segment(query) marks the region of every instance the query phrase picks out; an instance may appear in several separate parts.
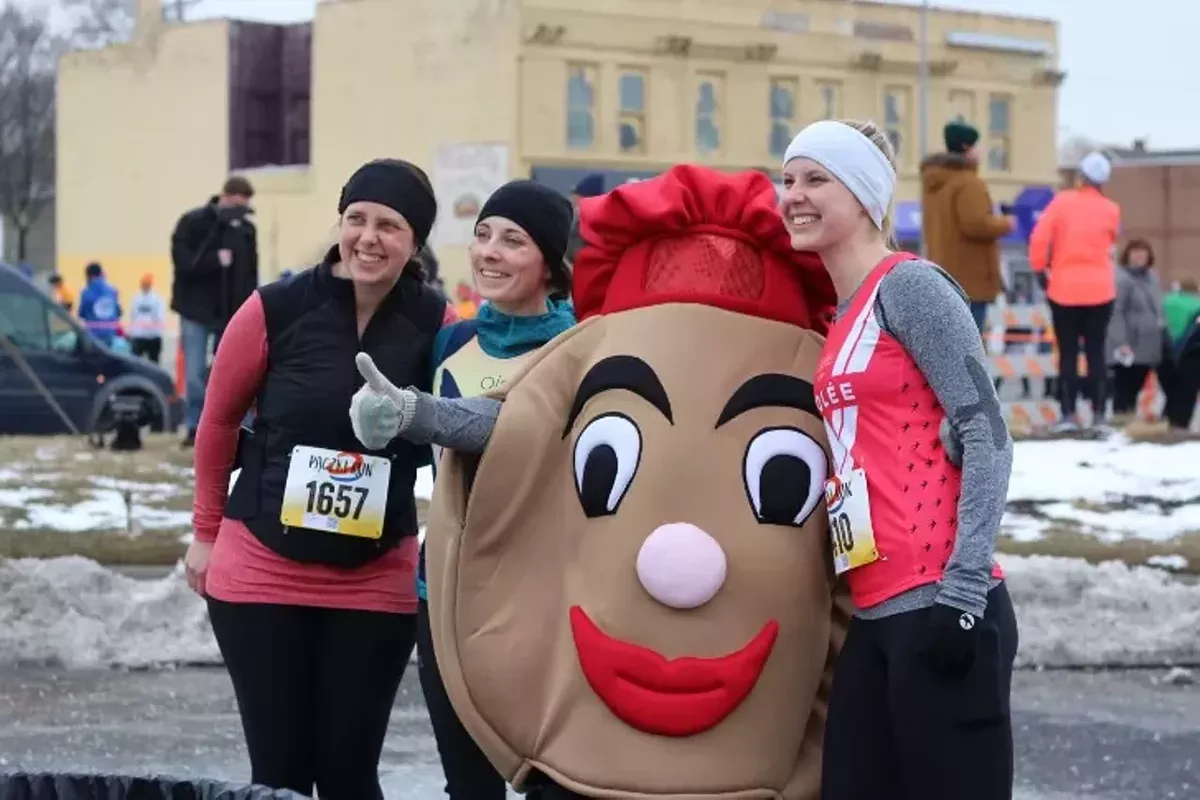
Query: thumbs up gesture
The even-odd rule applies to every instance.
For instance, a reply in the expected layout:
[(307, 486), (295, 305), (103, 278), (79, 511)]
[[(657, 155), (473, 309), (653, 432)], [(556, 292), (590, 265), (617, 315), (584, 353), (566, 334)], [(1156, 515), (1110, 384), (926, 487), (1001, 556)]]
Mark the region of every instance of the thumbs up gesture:
[(366, 382), (352, 397), (349, 413), (354, 434), (367, 449), (376, 450), (383, 448), (406, 429), (412, 420), (416, 406), (416, 396), (414, 392), (396, 387), (380, 371), (368, 354), (361, 352), (356, 355), (356, 367)]

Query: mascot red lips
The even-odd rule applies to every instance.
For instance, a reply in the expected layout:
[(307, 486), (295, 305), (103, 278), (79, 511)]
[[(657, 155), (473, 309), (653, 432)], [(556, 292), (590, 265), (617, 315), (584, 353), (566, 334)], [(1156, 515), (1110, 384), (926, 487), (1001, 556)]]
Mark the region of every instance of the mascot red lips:
[(713, 728), (738, 707), (756, 683), (778, 636), (778, 623), (770, 622), (742, 649), (718, 658), (684, 657), (668, 660), (655, 651), (610, 637), (598, 628), (580, 607), (570, 609), (571, 627), (582, 670), (591, 687), (617, 717), (638, 730), (670, 736), (689, 736)]
[(828, 444), (811, 385), (837, 294), (818, 257), (794, 251), (778, 216), (775, 189), (766, 176), (680, 164), (662, 176), (581, 201), (579, 225), (584, 243), (573, 266), (573, 300), (580, 323), (537, 351), (498, 392), (505, 399), (483, 455), (445, 450), (439, 464), (427, 539), (430, 627), (444, 684), (460, 720), (502, 775), (520, 791), (554, 783), (577, 797), (818, 800), (827, 679), (850, 613), (836, 602), (828, 525), (823, 506)]

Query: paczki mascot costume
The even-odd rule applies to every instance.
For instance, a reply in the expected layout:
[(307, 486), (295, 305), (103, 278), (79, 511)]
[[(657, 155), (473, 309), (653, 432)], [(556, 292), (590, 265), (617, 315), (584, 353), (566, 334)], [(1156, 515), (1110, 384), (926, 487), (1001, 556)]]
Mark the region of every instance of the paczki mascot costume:
[(776, 212), (774, 185), (759, 173), (730, 174), (686, 164), (581, 204), (584, 246), (575, 265), (575, 307), (581, 324), (547, 344), (498, 394), (503, 407), (482, 457), (447, 451), (441, 462), (427, 536), (431, 627), (445, 685), (466, 727), (501, 773), (521, 791), (547, 781), (586, 797), (813, 800), (819, 794), (821, 741), (830, 666), (848, 622), (848, 607), (835, 594), (825, 502), (828, 446), (811, 385), (836, 294), (821, 264), (814, 256), (794, 253)]

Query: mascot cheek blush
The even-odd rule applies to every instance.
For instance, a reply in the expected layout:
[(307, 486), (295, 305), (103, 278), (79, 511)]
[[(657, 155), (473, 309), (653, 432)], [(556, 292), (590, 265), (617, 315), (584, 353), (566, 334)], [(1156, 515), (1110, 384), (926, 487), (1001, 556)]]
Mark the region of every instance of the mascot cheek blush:
[(502, 411), (482, 458), (447, 451), (440, 465), (427, 541), (432, 628), (442, 676), (463, 722), (501, 772), (521, 789), (544, 777), (586, 796), (632, 798), (762, 798), (813, 800), (819, 793), (820, 747), (828, 673), (849, 616), (833, 580), (824, 498), (828, 447), (811, 385), (834, 300), (832, 285), (815, 257), (794, 253), (775, 212), (773, 184), (757, 173), (731, 175), (687, 165), (587, 202), (581, 208), (585, 246), (575, 266), (575, 305), (582, 324), (546, 345), (504, 389)]

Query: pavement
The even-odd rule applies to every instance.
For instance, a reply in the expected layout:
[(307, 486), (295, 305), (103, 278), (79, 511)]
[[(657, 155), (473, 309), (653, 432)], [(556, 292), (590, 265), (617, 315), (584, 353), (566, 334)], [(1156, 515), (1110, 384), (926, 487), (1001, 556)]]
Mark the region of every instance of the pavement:
[[(76, 671), (0, 667), (0, 771), (88, 771), (165, 774), (246, 782), (248, 771), (234, 699), (227, 675), (219, 668), (185, 669), (158, 672)], [(1200, 686), (1172, 686), (1161, 682), (1162, 672), (1029, 672), (1017, 674), (1013, 698), (1017, 772), (1016, 800), (1170, 800), (1200, 797)], [(409, 670), (397, 701), (380, 768), (387, 798), (437, 800), (441, 791), (440, 769), (415, 673)]]

